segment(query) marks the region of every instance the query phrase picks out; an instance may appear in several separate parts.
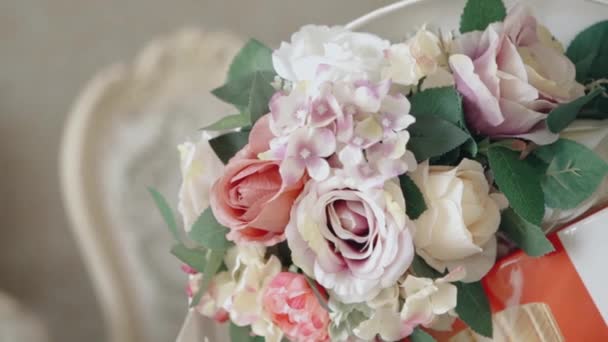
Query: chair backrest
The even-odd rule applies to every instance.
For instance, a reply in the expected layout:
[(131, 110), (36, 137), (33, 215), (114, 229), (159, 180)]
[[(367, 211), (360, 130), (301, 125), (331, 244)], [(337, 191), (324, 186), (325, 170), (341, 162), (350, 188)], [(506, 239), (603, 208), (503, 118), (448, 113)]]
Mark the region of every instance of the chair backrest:
[(174, 35), (152, 42), (132, 63), (115, 65), (99, 73), (86, 87), (76, 102), (65, 126), (60, 159), (60, 172), (64, 203), (82, 254), (93, 281), (103, 311), (110, 341), (174, 341), (186, 313), (185, 276), (179, 271), (179, 263), (169, 253), (171, 239), (146, 190), (149, 185), (165, 193), (175, 209), (178, 187), (181, 180), (176, 146), (189, 136), (196, 137), (198, 129), (231, 112), (231, 108), (213, 97), (208, 91), (222, 84), (230, 61), (242, 44), (241, 40), (228, 33), (208, 33), (195, 30), (184, 30)]

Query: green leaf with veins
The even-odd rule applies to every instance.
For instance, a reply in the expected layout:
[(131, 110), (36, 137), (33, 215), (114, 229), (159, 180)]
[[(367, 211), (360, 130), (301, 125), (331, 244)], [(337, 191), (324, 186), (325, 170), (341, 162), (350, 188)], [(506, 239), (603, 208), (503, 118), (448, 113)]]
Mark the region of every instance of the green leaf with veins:
[(225, 102), (233, 104), (242, 110), (244, 115), (248, 115), (252, 124), (256, 122), (259, 118), (268, 112), (268, 104), (272, 96), (276, 91), (271, 84), (276, 74), (272, 71), (254, 71), (234, 80), (230, 80), (222, 86), (213, 90), (212, 93), (217, 97)]
[(534, 154), (548, 165), (546, 172), (542, 179), (542, 189), (545, 195), (546, 204), (551, 208), (564, 209), (571, 209), (576, 207), (594, 193), (608, 173), (608, 165), (596, 153), (584, 146), (573, 141), (565, 139), (561, 139), (553, 144), (538, 148)]
[(250, 39), (238, 53), (234, 58), (229, 68), (227, 80), (232, 81), (240, 79), (255, 71), (274, 71), (272, 60), (272, 50), (259, 41), (254, 39)]
[(520, 153), (498, 145), (492, 145), (488, 150), (488, 161), (500, 191), (504, 193), (508, 200), (510, 205), (521, 217), (534, 224), (539, 225), (544, 215), (545, 201), (541, 184), (543, 169), (533, 155), (521, 161)]

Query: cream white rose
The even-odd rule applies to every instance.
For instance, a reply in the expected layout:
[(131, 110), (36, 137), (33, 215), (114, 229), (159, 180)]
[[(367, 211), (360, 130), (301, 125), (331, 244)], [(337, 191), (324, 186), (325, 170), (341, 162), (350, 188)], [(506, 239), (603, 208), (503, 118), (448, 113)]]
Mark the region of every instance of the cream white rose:
[(198, 217), (209, 205), (210, 189), (216, 179), (220, 177), (223, 171), (224, 166), (208, 143), (209, 137), (204, 133), (198, 143), (186, 142), (178, 146), (180, 157), (181, 172), (183, 181), (179, 191), (179, 197), (178, 210), (182, 215), (186, 231), (189, 231), (193, 223)]
[[(576, 120), (560, 133), (560, 137), (578, 142), (597, 153), (601, 158), (608, 162), (608, 120)], [(593, 195), (575, 208), (567, 210), (563, 210), (546, 208), (542, 226), (548, 231), (558, 226), (574, 220), (582, 215), (597, 205), (608, 202), (608, 177), (601, 184)]]
[(365, 79), (379, 82), (381, 66), (384, 62), (384, 50), (388, 48), (390, 44), (388, 41), (368, 33), (353, 32), (338, 26), (331, 27), (314, 25), (306, 25), (292, 35), (290, 42), (283, 42), (273, 54), (273, 66), (279, 76), (292, 82), (313, 80), (318, 79), (318, 74), (322, 72), (326, 78), (333, 80), (353, 80)]
[(463, 281), (472, 282), (481, 279), (495, 263), (496, 253), (496, 239), (495, 234), (500, 224), (500, 209), (506, 201), (502, 195), (490, 194), (490, 187), (484, 173), (483, 166), (474, 160), (465, 159), (457, 166), (429, 166), (428, 162), (423, 163), (410, 175), (423, 194), (428, 209), (416, 220), (416, 230), (414, 236), (414, 243), (417, 253), (432, 267), (441, 272), (462, 266), (467, 271)]

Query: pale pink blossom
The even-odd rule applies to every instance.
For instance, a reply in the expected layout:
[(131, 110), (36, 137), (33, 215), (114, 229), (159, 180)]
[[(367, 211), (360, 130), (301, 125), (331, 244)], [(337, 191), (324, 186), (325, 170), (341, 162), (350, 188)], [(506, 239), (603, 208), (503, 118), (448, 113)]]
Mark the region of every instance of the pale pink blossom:
[(549, 112), (561, 103), (569, 102), (585, 94), (584, 89), (575, 79), (576, 73), (575, 66), (556, 45), (550, 34), (529, 12), (524, 6), (518, 5), (511, 10), (504, 22), (491, 24), (483, 33), (478, 31), (467, 33), (456, 39), (454, 49), (455, 54), (450, 57), (449, 63), (455, 77), (457, 89), (463, 96), (463, 101), (468, 124), (474, 133), (492, 137), (518, 137), (530, 140), (538, 144), (549, 144), (559, 137), (548, 130), (545, 121)]
[(384, 187), (360, 190), (356, 184), (348, 185), (342, 177), (334, 175), (322, 182), (309, 182), (293, 207), (290, 221), (286, 233), (294, 264), (300, 267), (305, 273), (314, 278), (334, 296), (345, 303), (361, 302), (373, 298), (383, 289), (394, 285), (410, 265), (413, 257), (413, 249), (408, 220), (405, 214), (405, 202), (401, 189), (393, 181), (385, 182)]
[[(320, 304), (304, 275), (287, 272), (282, 272), (273, 277), (268, 285), (263, 295), (263, 304), (265, 310), (271, 318), (273, 323), (280, 328), (287, 338), (295, 342), (322, 342), (329, 341), (328, 325), (329, 323), (329, 314)], [(324, 293), (323, 288), (318, 288), (319, 293)]]

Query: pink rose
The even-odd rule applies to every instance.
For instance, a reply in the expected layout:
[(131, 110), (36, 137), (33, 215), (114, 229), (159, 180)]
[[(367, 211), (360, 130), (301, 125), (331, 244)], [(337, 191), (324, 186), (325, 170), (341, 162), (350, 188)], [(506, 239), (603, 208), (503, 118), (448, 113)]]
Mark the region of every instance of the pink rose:
[(455, 77), (456, 87), (462, 95), (468, 123), (475, 133), (492, 137), (518, 137), (530, 140), (538, 144), (550, 144), (559, 137), (547, 129), (545, 121), (549, 112), (561, 103), (569, 102), (584, 95), (584, 87), (575, 81), (576, 72), (573, 63), (563, 54), (563, 49), (553, 38), (546, 28), (538, 23), (524, 6), (516, 6), (511, 10), (503, 23), (494, 23), (483, 32), (477, 31), (464, 34), (456, 40), (454, 46), (455, 54), (450, 57), (449, 63)]
[(347, 179), (338, 175), (334, 175), (322, 182), (309, 182), (293, 207), (291, 218), (286, 230), (287, 239), (292, 255), (293, 263), (329, 291), (332, 297), (346, 303), (355, 303), (368, 301), (375, 297), (382, 289), (394, 286), (411, 264), (414, 252), (410, 230), (411, 225), (406, 215), (406, 203), (399, 185), (392, 181), (386, 182), (382, 188), (358, 188)]
[(305, 177), (301, 177), (299, 181), (287, 187), (283, 182), (279, 171), (280, 161), (262, 160), (257, 158), (258, 154), (268, 149), (268, 142), (271, 136), (268, 126), (268, 115), (258, 121), (251, 131), (248, 145), (229, 161), (225, 168), (223, 176), (216, 181), (211, 190), (210, 204), (217, 221), (231, 230), (226, 237), (231, 241), (244, 242), (258, 242), (268, 246), (273, 245), (285, 239), (284, 231), (289, 219), (292, 205), (304, 186)]
[[(328, 312), (322, 307), (315, 296), (304, 275), (287, 272), (282, 272), (275, 276), (266, 289), (263, 298), (264, 307), (271, 317), (272, 321), (282, 330), (288, 339), (295, 342), (304, 341), (308, 342), (329, 341), (328, 326), (330, 321)], [(324, 293), (323, 289), (319, 288), (320, 292)]]

